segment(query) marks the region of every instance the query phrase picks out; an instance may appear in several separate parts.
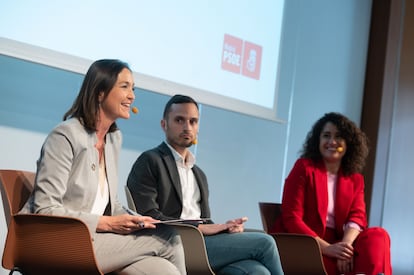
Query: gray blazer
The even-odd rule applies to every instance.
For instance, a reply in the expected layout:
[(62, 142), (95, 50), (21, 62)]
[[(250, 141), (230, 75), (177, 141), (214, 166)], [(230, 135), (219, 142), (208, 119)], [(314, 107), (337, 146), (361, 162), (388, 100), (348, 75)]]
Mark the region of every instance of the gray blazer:
[[(157, 147), (142, 153), (135, 162), (128, 177), (127, 185), (130, 190), (138, 212), (143, 215), (148, 215), (161, 220), (175, 219), (180, 218), (182, 210), (182, 196), (181, 185), (177, 166), (171, 151), (164, 142)], [(201, 209), (201, 218), (210, 218), (210, 210), (208, 201), (209, 193), (206, 175), (198, 166), (194, 165), (192, 169), (196, 178), (200, 191), (201, 198), (199, 202)]]
[[(37, 171), (33, 193), (20, 213), (33, 213), (77, 217), (86, 223), (91, 233), (95, 233), (100, 215), (90, 214), (94, 202), (99, 182), (99, 159), (98, 152), (94, 146), (97, 141), (96, 132), (88, 132), (81, 124), (78, 119), (72, 118), (57, 125), (47, 137), (42, 147), (40, 157), (37, 163)], [(107, 176), (110, 196), (110, 211), (112, 215), (125, 213), (117, 199), (118, 171), (118, 156), (120, 151), (122, 140), (121, 132), (118, 130), (106, 135), (105, 155)]]

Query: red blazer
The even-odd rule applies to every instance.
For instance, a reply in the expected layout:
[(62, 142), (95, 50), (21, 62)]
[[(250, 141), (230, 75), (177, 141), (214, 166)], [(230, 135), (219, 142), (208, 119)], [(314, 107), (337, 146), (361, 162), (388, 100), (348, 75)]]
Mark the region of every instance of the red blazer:
[[(276, 223), (274, 232), (280, 232), (297, 233), (323, 237), (325, 233), (328, 202), (327, 173), (324, 163), (301, 158), (297, 160), (285, 182), (282, 201), (282, 217)], [(366, 212), (364, 197), (364, 180), (362, 175), (358, 173), (346, 176), (339, 171), (336, 189), (335, 208), (335, 218), (336, 230), (340, 239), (343, 235), (343, 226), (351, 221), (365, 229), (367, 225)]]

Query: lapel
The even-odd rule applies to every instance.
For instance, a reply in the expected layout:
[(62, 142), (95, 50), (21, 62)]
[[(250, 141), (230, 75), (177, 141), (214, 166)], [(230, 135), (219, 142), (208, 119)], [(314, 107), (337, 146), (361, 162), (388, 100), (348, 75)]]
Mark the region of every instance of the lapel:
[(342, 227), (348, 217), (344, 214), (349, 212), (349, 208), (352, 203), (353, 191), (353, 183), (349, 177), (344, 177), (342, 173), (338, 173), (338, 178), (336, 190), (335, 207), (335, 221), (337, 227)]
[(194, 175), (196, 179), (196, 182), (199, 188), (201, 197), (201, 200), (208, 197), (207, 191), (205, 187), (205, 182), (204, 177), (202, 177), (200, 168), (198, 168), (195, 164), (192, 169)]
[(324, 227), (326, 226), (326, 222), (328, 202), (327, 176), (327, 172), (323, 164), (319, 163), (316, 166), (316, 168), (313, 173), (313, 179), (315, 191), (315, 199), (317, 203), (318, 207), (317, 208), (321, 223), (322, 223)]
[(172, 153), (168, 146), (167, 146), (164, 141), (159, 147), (160, 150), (162, 155), (162, 158), (165, 164), (167, 172), (169, 176), (173, 186), (175, 188), (176, 192), (178, 195), (181, 202), (182, 202), (183, 198), (182, 194), (180, 178), (178, 172), (177, 165), (174, 158)]
[(117, 174), (117, 165), (116, 161), (117, 157), (117, 152), (114, 150), (115, 148), (113, 137), (112, 133), (107, 133), (106, 137), (106, 141), (104, 153), (105, 157), (105, 165), (108, 184), (108, 188), (109, 194), (110, 199), (111, 209), (114, 209), (114, 202), (116, 198), (118, 181)]

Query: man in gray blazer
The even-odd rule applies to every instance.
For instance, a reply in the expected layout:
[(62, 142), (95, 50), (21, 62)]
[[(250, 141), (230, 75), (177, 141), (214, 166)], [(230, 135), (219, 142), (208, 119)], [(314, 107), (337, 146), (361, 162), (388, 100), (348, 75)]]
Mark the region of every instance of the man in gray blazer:
[(138, 212), (160, 220), (183, 219), (206, 219), (205, 223), (197, 224), (199, 230), (204, 234), (207, 252), (211, 266), (217, 274), (283, 274), (279, 256), (275, 242), (273, 238), (261, 232), (244, 232), (243, 223), (248, 219), (244, 218), (233, 219), (223, 224), (214, 224), (211, 219), (208, 199), (209, 195), (207, 179), (205, 174), (195, 163), (195, 157), (188, 148), (196, 142), (196, 136), (198, 132), (198, 122), (199, 118), (198, 105), (191, 97), (180, 95), (175, 95), (166, 104), (161, 125), (167, 139), (157, 147), (142, 153), (133, 165), (126, 184), (130, 190)]

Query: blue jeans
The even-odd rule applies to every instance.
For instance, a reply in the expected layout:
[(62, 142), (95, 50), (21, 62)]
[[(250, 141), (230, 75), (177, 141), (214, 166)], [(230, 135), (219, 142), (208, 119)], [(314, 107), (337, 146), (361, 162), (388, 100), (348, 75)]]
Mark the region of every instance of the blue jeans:
[(205, 242), (208, 256), (211, 267), (217, 275), (234, 274), (276, 275), (283, 274), (279, 255), (275, 241), (270, 235), (259, 232), (245, 232), (241, 233), (222, 233), (205, 237)]

